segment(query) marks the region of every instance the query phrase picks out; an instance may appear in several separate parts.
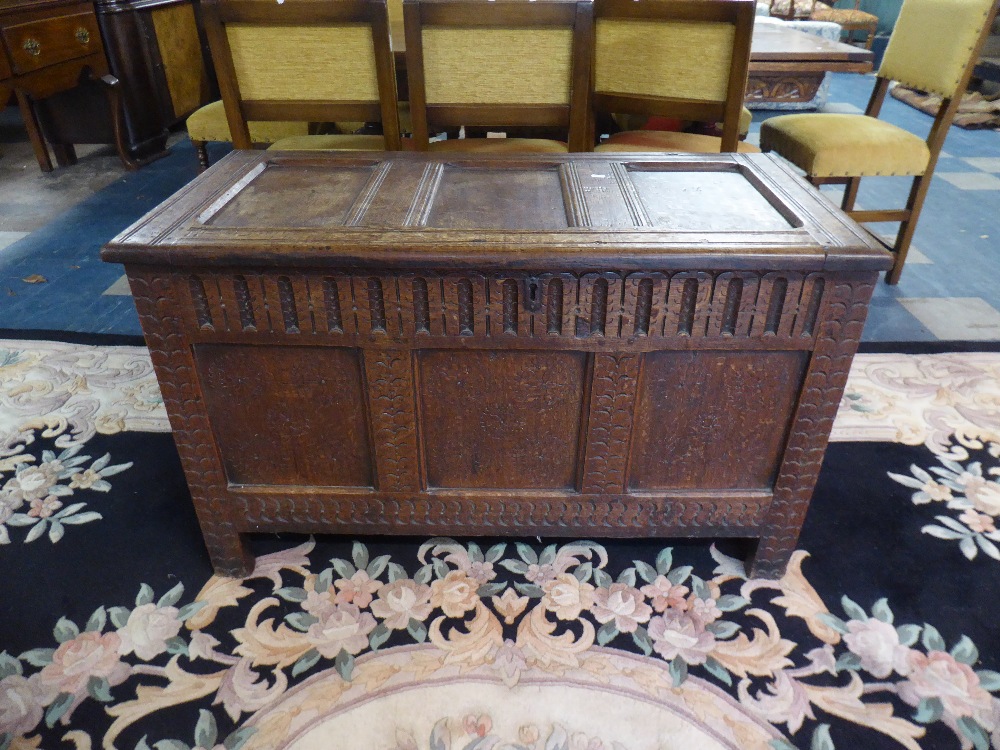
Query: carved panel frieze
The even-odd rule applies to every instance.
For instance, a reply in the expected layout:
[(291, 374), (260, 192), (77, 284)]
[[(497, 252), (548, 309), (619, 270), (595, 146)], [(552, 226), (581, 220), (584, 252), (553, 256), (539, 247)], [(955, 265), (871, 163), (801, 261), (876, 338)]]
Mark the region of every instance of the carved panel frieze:
[(259, 333), (322, 336), (356, 335), (389, 341), (414, 341), (423, 336), (489, 339), (733, 339), (813, 340), (825, 287), (824, 275), (789, 272), (648, 272), (540, 273), (435, 273), (430, 271), (394, 274), (332, 273), (262, 274), (197, 273), (178, 279), (177, 292), (186, 303), (188, 328), (194, 332), (252, 334)]

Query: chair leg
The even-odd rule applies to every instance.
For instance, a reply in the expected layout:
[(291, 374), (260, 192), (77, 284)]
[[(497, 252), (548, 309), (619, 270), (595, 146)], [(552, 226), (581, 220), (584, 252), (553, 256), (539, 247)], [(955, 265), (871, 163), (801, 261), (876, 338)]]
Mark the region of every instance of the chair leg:
[(868, 29), (867, 37), (865, 45), (865, 49), (870, 51), (872, 48), (874, 38), (876, 34), (877, 28), (877, 23)]
[(906, 207), (909, 212), (908, 218), (901, 222), (893, 250), (895, 256), (893, 267), (886, 275), (885, 280), (887, 284), (894, 285), (898, 283), (916, 227), (917, 221), (931, 181), (925, 176), (919, 176), (914, 179)]
[(195, 149), (199, 164), (199, 172), (203, 172), (207, 170), (209, 166), (209, 160), (206, 146), (208, 142), (199, 140), (193, 140), (192, 138), (191, 142)]
[(841, 207), (843, 211), (850, 212), (854, 207), (860, 183), (861, 177), (850, 177), (845, 186)]

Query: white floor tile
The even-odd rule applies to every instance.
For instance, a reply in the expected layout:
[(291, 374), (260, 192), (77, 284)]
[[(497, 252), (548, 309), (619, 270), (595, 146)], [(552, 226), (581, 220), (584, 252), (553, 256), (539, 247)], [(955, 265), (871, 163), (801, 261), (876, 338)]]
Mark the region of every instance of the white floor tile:
[[(919, 250), (912, 242), (907, 253), (906, 264), (909, 265), (913, 264), (928, 265), (933, 265), (935, 262)], [(895, 242), (895, 235), (880, 234), (879, 236), (885, 241), (890, 244)]]
[(976, 297), (944, 297), (942, 298), (898, 298), (900, 303), (940, 340), (994, 340), (1000, 338), (1000, 313), (983, 299)]
[(1000, 179), (995, 175), (982, 172), (936, 172), (934, 177), (938, 177), (963, 190), (1000, 190)]
[(996, 173), (1000, 171), (1000, 157), (963, 157), (962, 160), (968, 164), (986, 172)]
[(131, 294), (130, 288), (128, 283), (127, 276), (123, 275), (110, 286), (110, 287), (103, 292), (103, 295), (108, 295), (127, 296)]
[(7, 231), (0, 231), (0, 251), (1, 251), (29, 234), (27, 232)]

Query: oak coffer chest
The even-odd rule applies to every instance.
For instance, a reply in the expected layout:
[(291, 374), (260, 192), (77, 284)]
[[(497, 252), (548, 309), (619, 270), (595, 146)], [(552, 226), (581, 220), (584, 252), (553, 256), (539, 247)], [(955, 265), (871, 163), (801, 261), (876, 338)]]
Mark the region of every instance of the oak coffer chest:
[(252, 564), (243, 535), (257, 531), (617, 537), (662, 536), (733, 536), (759, 539), (750, 571), (757, 576), (780, 576), (796, 543), (878, 275), (891, 260), (859, 227), (776, 160), (766, 155), (589, 154), (456, 157), (409, 153), (236, 152), (113, 240), (103, 251), (105, 261), (124, 262), (209, 552), (218, 573), (243, 575)]

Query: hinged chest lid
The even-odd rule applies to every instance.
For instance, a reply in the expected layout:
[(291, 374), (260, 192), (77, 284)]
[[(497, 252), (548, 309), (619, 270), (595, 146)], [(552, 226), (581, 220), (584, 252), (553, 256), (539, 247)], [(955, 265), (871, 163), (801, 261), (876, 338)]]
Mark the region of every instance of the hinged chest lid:
[(672, 269), (696, 264), (701, 268), (880, 270), (890, 267), (891, 257), (862, 229), (779, 161), (767, 155), (621, 154), (493, 155), (333, 152), (235, 152), (111, 241), (101, 256), (108, 261), (160, 266), (203, 265), (409, 267)]

